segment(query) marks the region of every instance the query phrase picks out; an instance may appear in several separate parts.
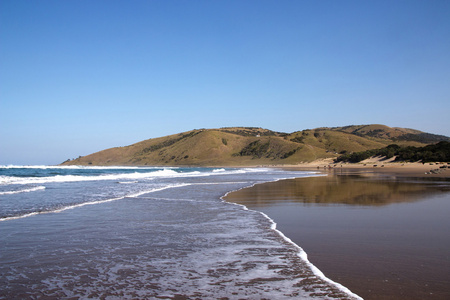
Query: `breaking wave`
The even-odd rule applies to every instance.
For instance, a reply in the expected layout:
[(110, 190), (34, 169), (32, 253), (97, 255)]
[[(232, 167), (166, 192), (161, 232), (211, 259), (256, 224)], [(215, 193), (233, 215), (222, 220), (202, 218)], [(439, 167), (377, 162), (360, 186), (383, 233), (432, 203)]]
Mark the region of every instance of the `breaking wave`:
[(22, 189), (9, 191), (0, 191), (0, 195), (6, 195), (22, 193), (27, 192), (32, 192), (40, 190), (44, 190), (45, 188), (45, 186), (38, 186), (34, 187)]

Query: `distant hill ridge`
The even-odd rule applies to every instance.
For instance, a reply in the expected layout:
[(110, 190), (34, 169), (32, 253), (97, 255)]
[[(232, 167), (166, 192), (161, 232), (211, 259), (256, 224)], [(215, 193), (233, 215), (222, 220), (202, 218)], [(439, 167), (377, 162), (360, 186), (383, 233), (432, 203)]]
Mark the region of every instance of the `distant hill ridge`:
[(370, 125), (355, 125), (340, 127), (308, 129), (291, 133), (284, 133), (256, 127), (230, 127), (214, 129), (198, 129), (173, 135), (145, 140), (128, 146), (112, 148), (64, 162), (63, 165), (137, 165), (168, 166), (248, 166), (294, 164), (328, 158), (335, 158), (341, 153), (350, 153), (382, 148), (391, 144), (420, 147), (442, 141), (450, 141), (449, 137), (427, 133), (418, 130), (403, 128), (394, 128), (377, 124)]

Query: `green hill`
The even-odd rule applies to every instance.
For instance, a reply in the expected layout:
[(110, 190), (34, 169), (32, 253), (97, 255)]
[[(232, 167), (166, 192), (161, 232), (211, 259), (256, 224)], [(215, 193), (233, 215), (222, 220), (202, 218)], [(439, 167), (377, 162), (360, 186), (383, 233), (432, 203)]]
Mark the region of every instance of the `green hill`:
[(313, 161), (317, 159), (338, 157), (339, 153), (359, 152), (374, 149), (379, 149), (394, 143), (403, 146), (411, 146), (420, 147), (440, 141), (450, 141), (450, 138), (426, 133), (416, 130), (400, 128), (393, 128), (382, 125), (359, 125), (342, 127), (309, 129), (291, 133), (283, 133), (260, 128), (248, 127), (235, 127), (215, 129), (199, 129), (163, 137), (146, 140), (129, 146), (112, 148), (64, 162), (63, 165), (130, 165), (181, 166), (249, 166), (283, 164), (294, 164)]

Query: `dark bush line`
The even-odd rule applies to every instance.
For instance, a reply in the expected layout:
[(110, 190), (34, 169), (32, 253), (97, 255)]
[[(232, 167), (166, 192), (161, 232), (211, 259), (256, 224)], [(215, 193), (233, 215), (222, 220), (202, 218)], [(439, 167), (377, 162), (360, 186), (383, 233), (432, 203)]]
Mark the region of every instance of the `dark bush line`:
[(269, 141), (263, 144), (258, 140), (253, 142), (252, 142), (242, 149), (239, 153), (235, 154), (235, 156), (251, 156), (254, 158), (260, 158), (268, 155), (267, 151), (268, 151), (270, 145)]
[(359, 152), (349, 153), (345, 153), (336, 159), (335, 162), (347, 162), (356, 163), (374, 156), (381, 156), (388, 159), (394, 157), (396, 157), (395, 161), (402, 161), (411, 162), (422, 161), (423, 163), (428, 162), (450, 162), (450, 142), (444, 141), (439, 142), (439, 143), (422, 147), (412, 147), (414, 146), (403, 147), (393, 144), (381, 149), (375, 149)]

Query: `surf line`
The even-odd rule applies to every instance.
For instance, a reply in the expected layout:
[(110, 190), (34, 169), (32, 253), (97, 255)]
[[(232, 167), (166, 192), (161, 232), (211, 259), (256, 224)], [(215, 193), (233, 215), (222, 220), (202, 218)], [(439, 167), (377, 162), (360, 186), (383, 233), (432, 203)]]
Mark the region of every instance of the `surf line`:
[[(263, 216), (270, 222), (271, 226), (271, 230), (275, 231), (278, 235), (288, 243), (294, 246), (297, 250), (297, 254), (307, 265), (311, 269), (312, 273), (326, 282), (334, 286), (351, 297), (353, 297), (358, 300), (363, 300), (363, 298), (356, 294), (346, 287), (336, 282), (325, 276), (323, 272), (308, 260), (307, 253), (298, 245), (276, 228), (277, 223), (266, 214), (260, 211), (255, 210), (251, 210), (245, 205), (227, 201), (224, 198), (229, 194), (243, 189), (250, 188), (258, 184), (262, 184), (271, 182), (275, 182), (283, 180), (298, 178), (300, 177), (291, 177), (293, 178), (286, 178), (278, 179), (271, 181), (254, 183), (236, 190), (230, 191), (220, 198), (224, 202), (234, 205), (240, 206), (244, 210), (251, 211), (259, 213)], [(327, 176), (316, 172), (312, 172), (309, 176), (301, 177), (299, 178), (323, 176)]]
[(38, 211), (16, 216), (8, 217), (4, 218), (0, 218), (0, 222), (3, 221), (7, 221), (25, 218), (41, 214), (58, 213), (68, 210), (77, 208), (89, 205), (101, 204), (114, 201), (120, 200), (126, 198), (135, 198), (141, 195), (159, 191), (172, 188), (176, 188), (191, 185), (188, 183), (184, 183), (182, 184), (170, 185), (163, 187), (147, 191), (144, 191), (137, 193), (116, 198), (81, 203), (61, 208), (53, 210), (45, 211)]
[(347, 294), (352, 297), (354, 297), (359, 300), (363, 300), (363, 298), (352, 292), (346, 287), (332, 280), (325, 276), (323, 272), (308, 260), (307, 254), (300, 246), (295, 243), (289, 238), (284, 235), (280, 230), (276, 229), (276, 222), (263, 212), (259, 212), (271, 222), (271, 229), (279, 235), (287, 242), (293, 245), (297, 250), (297, 255), (310, 267), (312, 271), (316, 276), (333, 285), (343, 292)]
[(43, 186), (36, 186), (38, 187), (34, 187), (27, 189), (20, 190), (14, 191), (10, 191), (0, 192), (0, 195), (17, 194), (19, 193), (30, 192), (41, 190), (43, 190), (47, 187)]

